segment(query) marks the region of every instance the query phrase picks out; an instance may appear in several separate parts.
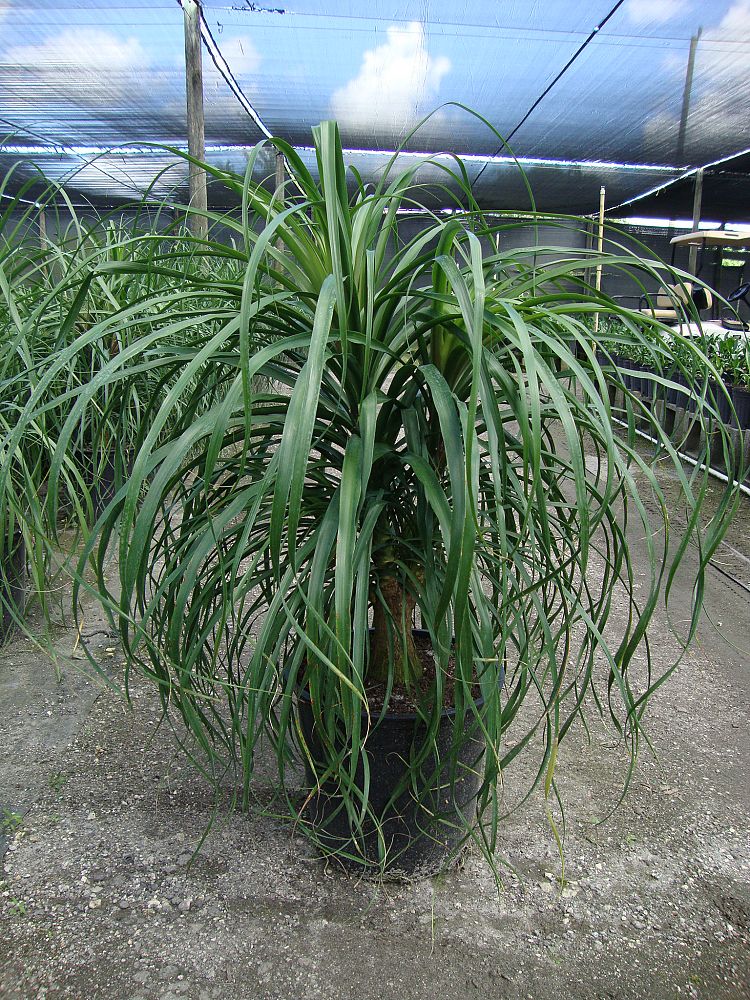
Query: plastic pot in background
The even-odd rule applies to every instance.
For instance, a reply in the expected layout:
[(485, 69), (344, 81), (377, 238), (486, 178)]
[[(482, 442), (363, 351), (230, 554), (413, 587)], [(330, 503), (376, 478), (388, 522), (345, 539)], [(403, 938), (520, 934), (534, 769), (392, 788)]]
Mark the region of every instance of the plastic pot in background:
[(730, 400), (722, 385), (714, 380), (710, 380), (708, 385), (707, 394), (707, 401), (717, 410), (719, 418), (724, 424), (729, 424), (731, 416), (731, 407)]
[(696, 407), (696, 402), (692, 390), (688, 385), (686, 376), (680, 371), (676, 371), (668, 374), (669, 381), (676, 383), (676, 388), (667, 388), (666, 397), (667, 403), (684, 408), (689, 411), (695, 411)]
[(90, 449), (84, 449), (81, 461), (81, 474), (89, 491), (93, 510), (94, 520), (98, 519), (117, 491), (129, 477), (132, 470), (134, 455), (132, 451), (127, 451), (124, 465), (118, 459), (115, 451), (111, 450), (107, 454), (95, 456)]
[(650, 401), (654, 399), (656, 394), (655, 389), (655, 384), (652, 377), (653, 370), (641, 367), (641, 371), (642, 373), (640, 381), (640, 392), (644, 401)]
[(731, 387), (732, 402), (735, 410), (735, 415), (732, 419), (733, 426), (737, 426), (742, 430), (750, 430), (750, 387), (735, 385)]
[(89, 485), (94, 516), (96, 520), (115, 495), (115, 459), (113, 454), (109, 453), (95, 471), (92, 469), (87, 485)]
[(631, 369), (632, 373), (631, 378), (631, 390), (636, 393), (642, 394), (643, 372), (644, 370), (642, 365), (637, 362), (631, 362)]
[(15, 616), (23, 615), (26, 595), (26, 551), (24, 542), (20, 533), (16, 533), (9, 547), (5, 549), (0, 557), (0, 604), (2, 608), (2, 619), (0, 625), (0, 643), (4, 642), (16, 628)]
[(633, 375), (634, 364), (630, 359), (622, 357), (618, 357), (618, 366), (625, 389), (632, 392), (633, 388), (634, 374)]

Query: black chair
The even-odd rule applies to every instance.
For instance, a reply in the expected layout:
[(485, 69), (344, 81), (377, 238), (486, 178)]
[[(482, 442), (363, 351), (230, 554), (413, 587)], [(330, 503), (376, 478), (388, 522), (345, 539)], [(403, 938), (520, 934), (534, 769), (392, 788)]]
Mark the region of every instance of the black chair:
[(747, 297), (750, 292), (750, 281), (741, 285), (726, 297), (728, 302), (744, 301), (746, 305), (750, 306)]
[(736, 304), (743, 301), (750, 309), (750, 302), (747, 295), (750, 294), (750, 282), (742, 284), (727, 296), (727, 302), (734, 305), (730, 315), (728, 310), (725, 309), (722, 315), (722, 322), (725, 327), (730, 330), (744, 331), (748, 329), (748, 324), (739, 316)]

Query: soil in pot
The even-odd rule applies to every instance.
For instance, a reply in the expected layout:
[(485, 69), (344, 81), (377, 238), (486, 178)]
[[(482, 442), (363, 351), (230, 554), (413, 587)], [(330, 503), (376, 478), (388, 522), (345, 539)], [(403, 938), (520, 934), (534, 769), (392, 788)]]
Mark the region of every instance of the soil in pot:
[(0, 643), (4, 642), (10, 635), (16, 626), (14, 616), (23, 614), (26, 592), (26, 551), (22, 536), (18, 533), (14, 537), (9, 548), (4, 551), (0, 558), (0, 604), (2, 608), (2, 621), (0, 625)]
[[(368, 693), (372, 729), (364, 746), (369, 766), (369, 813), (354, 835), (336, 780), (327, 780), (318, 788), (313, 767), (306, 763), (306, 779), (312, 791), (306, 809), (306, 817), (315, 829), (320, 847), (326, 854), (335, 852), (345, 867), (393, 878), (414, 878), (437, 873), (455, 858), (476, 818), (477, 796), (482, 780), (485, 743), (474, 715), (466, 717), (463, 737), (458, 747), (453, 747), (454, 710), (443, 710), (432, 748), (413, 775), (409, 765), (423, 744), (426, 731), (425, 724), (406, 702), (396, 706), (397, 711), (378, 716), (378, 692)], [(297, 705), (300, 727), (311, 756), (322, 774), (324, 757), (308, 693), (300, 694)], [(364, 766), (359, 760), (356, 775), (357, 788), (364, 787)], [(418, 648), (427, 668), (423, 639)], [(363, 731), (368, 721), (363, 713)]]

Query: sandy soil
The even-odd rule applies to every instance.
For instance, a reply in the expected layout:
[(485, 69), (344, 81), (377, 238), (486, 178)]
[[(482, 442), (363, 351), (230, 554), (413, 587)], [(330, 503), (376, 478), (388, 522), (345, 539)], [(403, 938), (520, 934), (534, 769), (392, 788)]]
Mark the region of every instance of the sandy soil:
[[(747, 737), (750, 696), (750, 592), (711, 570), (707, 606), (710, 618), (673, 680), (653, 702), (647, 729), (659, 759), (643, 752), (627, 800), (600, 824), (617, 804), (628, 761), (611, 730), (594, 726), (590, 745), (578, 731), (562, 749), (558, 774), (566, 806), (566, 886), (561, 888), (559, 859), (540, 795), (514, 811), (504, 823), (498, 862), (505, 866), (499, 891), (481, 856), (470, 852), (456, 872), (407, 885), (375, 885), (324, 867), (304, 840), (274, 815), (263, 785), (249, 814), (232, 813), (177, 750), (151, 688), (138, 684), (132, 706), (80, 676), (80, 661), (64, 659), (62, 683), (29, 644), (19, 639), (0, 654), (0, 803), (6, 809), (0, 942), (0, 996), (9, 1000), (97, 997), (109, 1000), (246, 1000), (389, 1000), (457, 998), (611, 1000), (739, 1000), (750, 995), (750, 750)], [(750, 586), (750, 502), (718, 558), (724, 568)], [(100, 619), (88, 618), (93, 650), (117, 677), (122, 658)], [(662, 615), (649, 631), (656, 650), (671, 652), (674, 640)], [(520, 787), (519, 777), (509, 773), (506, 790), (509, 804)], [(680, 593), (674, 608), (678, 617), (687, 595)]]

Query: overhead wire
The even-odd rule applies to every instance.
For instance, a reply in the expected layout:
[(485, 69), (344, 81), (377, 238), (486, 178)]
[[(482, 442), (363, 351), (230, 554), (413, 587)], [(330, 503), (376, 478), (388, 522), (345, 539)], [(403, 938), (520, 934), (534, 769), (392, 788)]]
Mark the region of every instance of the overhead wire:
[(571, 57), (550, 83), (535, 100), (520, 120), (506, 137), (504, 143), (496, 150), (477, 174), (474, 183), (478, 182), (480, 178), (493, 158), (506, 148), (514, 136), (565, 74), (576, 61), (601, 30), (623, 4), (626, 0), (618, 0), (607, 14), (593, 29)]
[[(272, 134), (246, 96), (223, 55), (213, 35), (204, 15), (202, 4), (197, 3), (198, 11), (199, 27), (202, 40), (217, 70), (227, 84), (245, 112), (250, 116), (263, 135), (267, 138), (272, 138)], [(177, 0), (178, 5), (184, 10), (184, 0)]]
[[(48, 147), (49, 153), (56, 154), (60, 156), (73, 156), (83, 161), (79, 167), (72, 169), (58, 182), (62, 185), (88, 166), (92, 167), (109, 180), (123, 187), (128, 188), (138, 195), (142, 196), (142, 191), (130, 177), (124, 179), (108, 172), (97, 161), (99, 156), (89, 157), (72, 146), (62, 144), (35, 130), (11, 121), (0, 116), (0, 122), (8, 126), (16, 133), (26, 134), (40, 140), (44, 146)], [(108, 153), (115, 155), (115, 146)], [(0, 152), (3, 147), (0, 143)]]
[[(272, 133), (243, 90), (222, 52), (206, 19), (203, 4), (198, 2), (199, 21), (201, 38), (218, 72), (240, 105), (265, 138), (272, 138)], [(607, 14), (589, 33), (563, 67), (535, 100), (507, 136), (505, 142), (509, 142), (524, 124), (622, 5), (626, 0), (618, 0)], [(688, 178), (696, 172), (699, 167), (690, 167), (677, 175), (607, 209), (608, 214), (646, 198)], [(135, 192), (141, 191), (132, 180), (114, 176), (94, 160), (86, 159), (86, 165), (92, 166), (106, 178)], [(478, 182), (487, 168), (496, 161), (505, 146), (501, 145), (488, 157), (481, 157), (484, 161), (473, 182)], [(81, 157), (78, 152), (44, 136), (43, 141), (53, 147), (58, 152)], [(702, 166), (705, 169), (726, 162), (747, 152), (743, 151)], [(233, 9), (251, 12), (260, 12), (250, 6)], [(184, 10), (184, 0), (176, 0), (180, 8)], [(218, 4), (210, 8), (215, 11), (222, 9)], [(282, 13), (295, 14), (294, 10), (286, 10)], [(7, 122), (14, 128), (19, 128), (13, 123)], [(31, 130), (23, 129), (29, 134), (34, 134)]]
[[(327, 25), (322, 30), (331, 30), (330, 25), (334, 24), (333, 30), (352, 32), (350, 22), (364, 22), (375, 25), (384, 24), (388, 25), (411, 24), (416, 18), (408, 13), (401, 16), (394, 10), (387, 15), (370, 12), (359, 14), (351, 12), (339, 13), (325, 9), (315, 11), (294, 9), (291, 5), (280, 8), (263, 6), (259, 4), (218, 3), (213, 0), (203, 0), (205, 6), (216, 14), (221, 13), (247, 15), (273, 15), (264, 21), (264, 27), (278, 26), (282, 23), (279, 16), (296, 17), (305, 21), (324, 20)], [(441, 29), (465, 29), (460, 32), (452, 31), (450, 35), (464, 38), (485, 37), (488, 31), (514, 33), (514, 37), (537, 36), (542, 40), (549, 39), (557, 40), (585, 34), (577, 29), (551, 27), (546, 24), (537, 27), (526, 24), (502, 23), (497, 16), (486, 21), (452, 20), (438, 16), (433, 20), (422, 18), (424, 25), (429, 24)], [(606, 39), (633, 46), (653, 48), (668, 43), (680, 44), (686, 41), (685, 35), (667, 32), (660, 26), (660, 33), (647, 36), (622, 30), (609, 32)], [(712, 35), (707, 41), (711, 48), (723, 48), (742, 49), (750, 47), (750, 39)], [(347, 22), (342, 28), (334, 27), (337, 21)], [(370, 31), (368, 27), (354, 30), (365, 32)], [(470, 34), (466, 32), (466, 28), (478, 30)]]
[[(245, 112), (250, 116), (265, 138), (273, 140), (273, 135), (242, 90), (212, 33), (204, 15), (201, 2), (197, 3), (201, 38), (216, 68)], [(300, 193), (304, 196), (304, 191), (295, 177), (289, 170), (285, 156), (284, 163), (291, 180)], [(178, 5), (184, 10), (184, 0), (177, 0)]]

